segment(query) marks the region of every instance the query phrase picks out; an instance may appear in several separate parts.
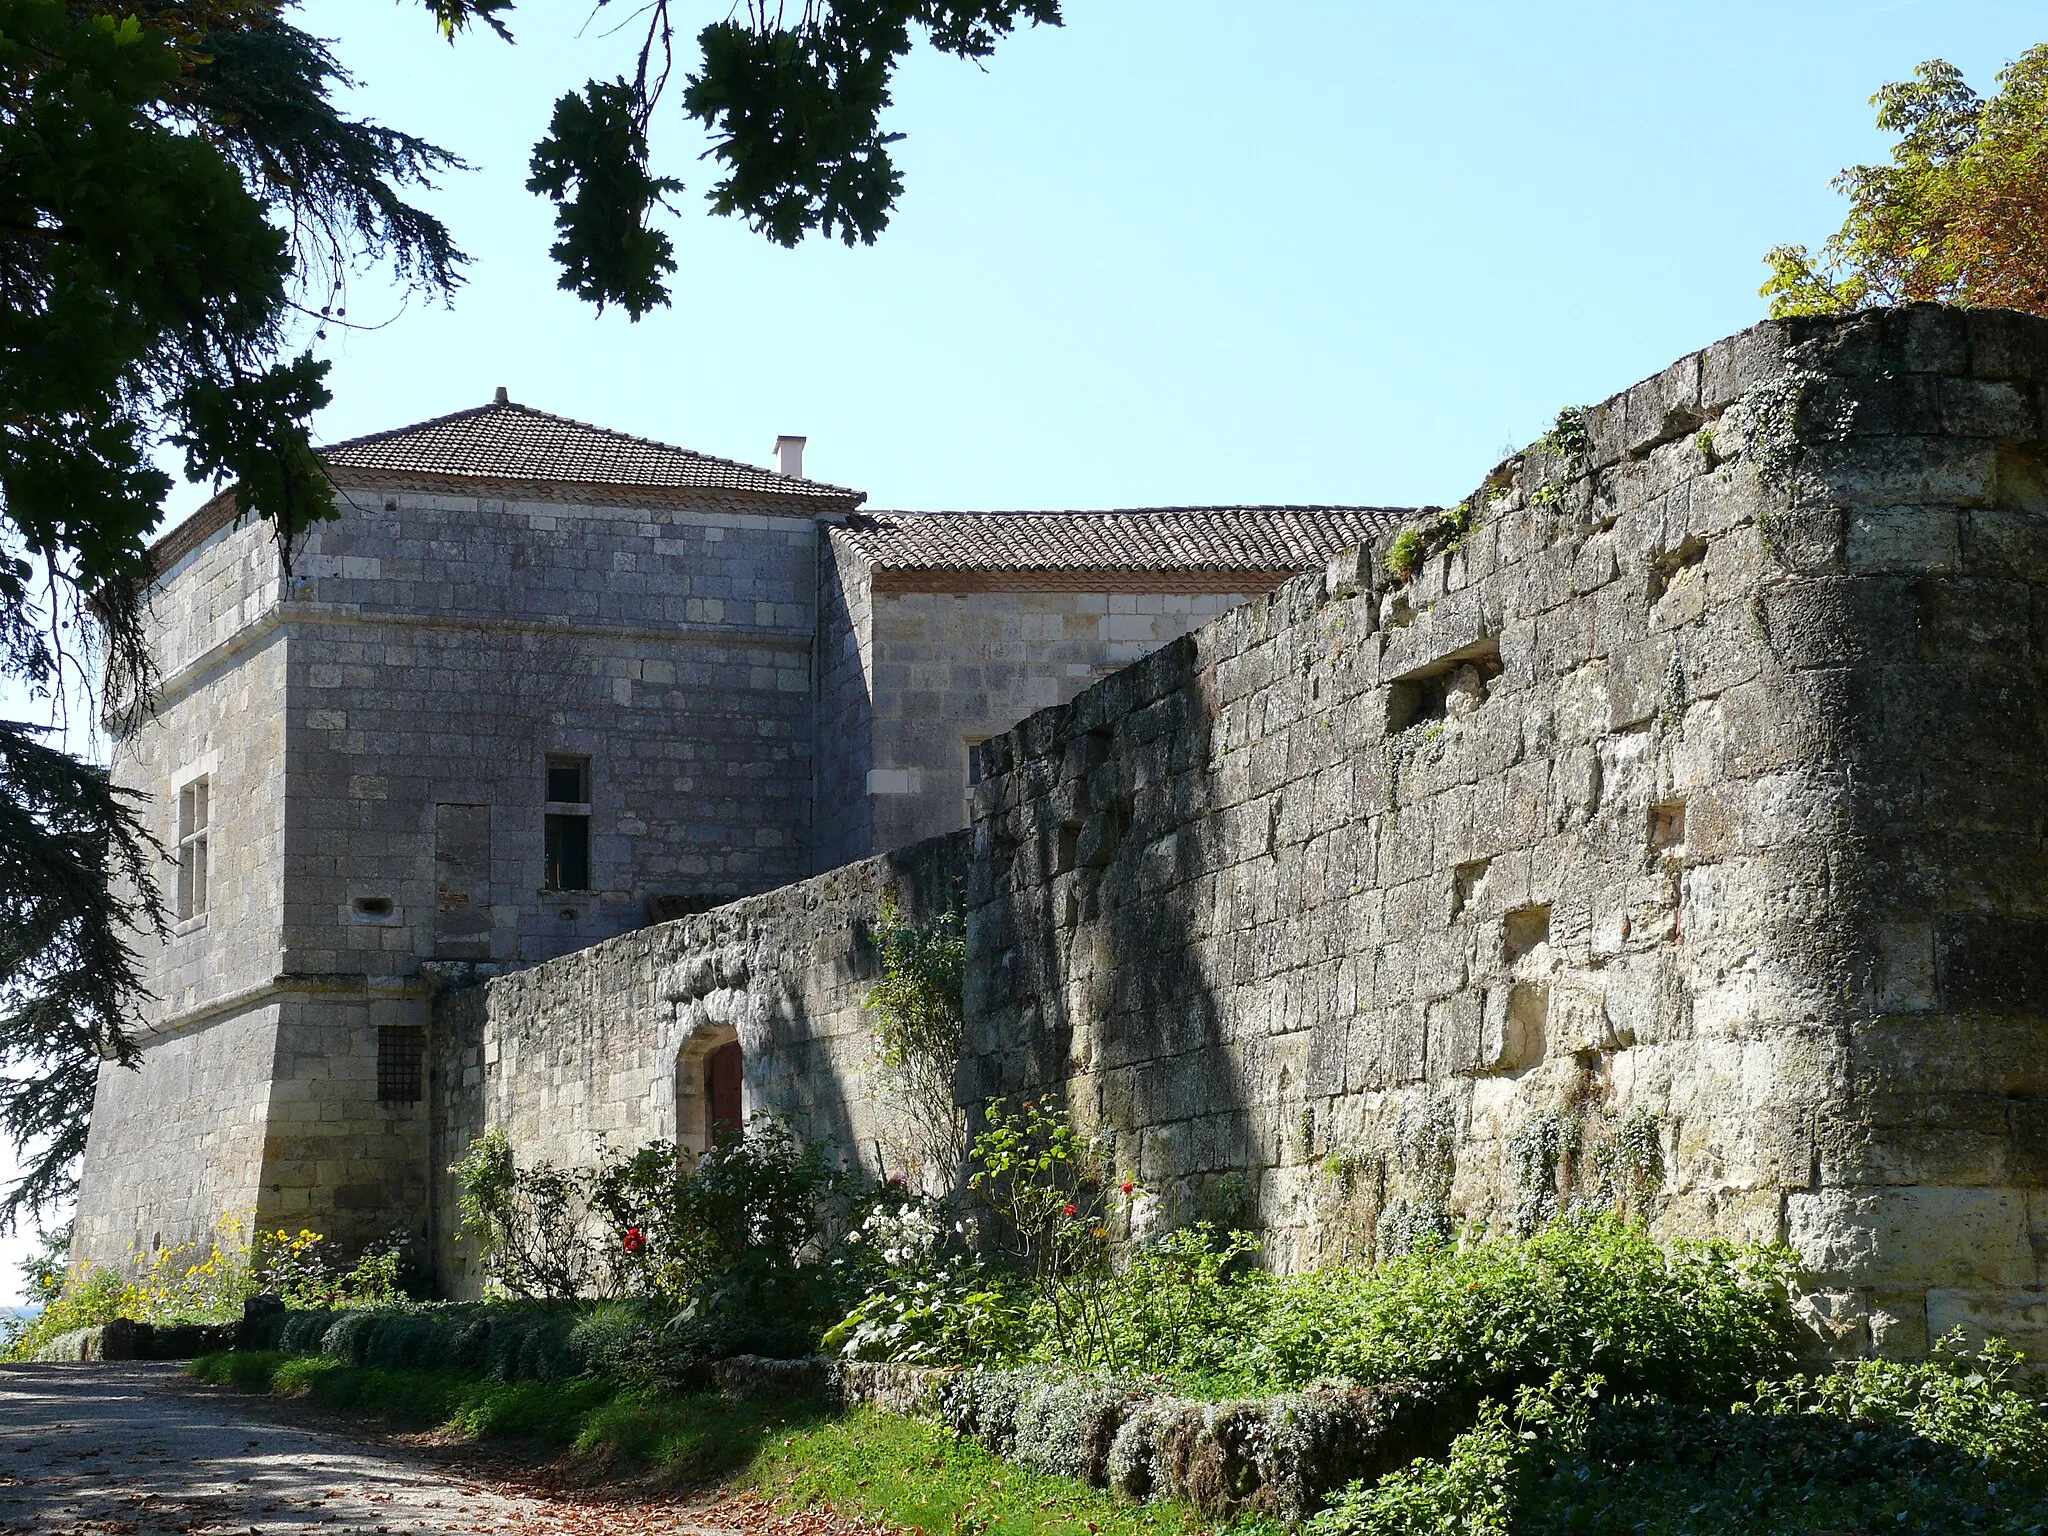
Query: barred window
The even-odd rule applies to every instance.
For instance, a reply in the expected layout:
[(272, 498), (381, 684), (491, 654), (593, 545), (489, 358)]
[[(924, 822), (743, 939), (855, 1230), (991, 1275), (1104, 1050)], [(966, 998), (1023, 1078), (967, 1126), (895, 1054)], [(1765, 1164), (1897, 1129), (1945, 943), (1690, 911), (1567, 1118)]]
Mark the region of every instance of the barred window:
[(419, 1026), (379, 1026), (378, 1034), (377, 1072), (379, 1101), (395, 1103), (419, 1103), (424, 1095), (425, 1029)]

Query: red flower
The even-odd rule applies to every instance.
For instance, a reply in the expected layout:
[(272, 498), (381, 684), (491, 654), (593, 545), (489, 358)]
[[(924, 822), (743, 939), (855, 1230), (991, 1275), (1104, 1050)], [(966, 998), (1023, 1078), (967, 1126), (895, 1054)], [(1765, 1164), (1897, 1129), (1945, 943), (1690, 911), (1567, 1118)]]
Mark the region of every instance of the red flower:
[(1069, 1202), (1063, 1209), (1063, 1215), (1070, 1218), (1077, 1214), (1077, 1206)]
[(1135, 1186), (1134, 1181), (1126, 1179), (1121, 1185), (1121, 1192), (1126, 1196), (1130, 1195), (1134, 1192)]
[(639, 1227), (635, 1226), (626, 1229), (622, 1237), (622, 1246), (627, 1254), (638, 1254), (644, 1251), (646, 1244), (645, 1234)]

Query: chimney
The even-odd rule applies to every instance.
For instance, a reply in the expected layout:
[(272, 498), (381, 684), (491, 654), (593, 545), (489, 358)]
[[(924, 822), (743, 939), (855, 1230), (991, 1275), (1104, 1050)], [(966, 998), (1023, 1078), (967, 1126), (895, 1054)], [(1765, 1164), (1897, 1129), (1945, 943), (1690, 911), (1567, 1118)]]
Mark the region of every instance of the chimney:
[(496, 387), (494, 403), (501, 405), (509, 404), (508, 390), (506, 386), (501, 385)]
[(776, 471), (787, 477), (800, 480), (805, 478), (803, 461), (806, 437), (797, 435), (780, 435), (775, 441)]

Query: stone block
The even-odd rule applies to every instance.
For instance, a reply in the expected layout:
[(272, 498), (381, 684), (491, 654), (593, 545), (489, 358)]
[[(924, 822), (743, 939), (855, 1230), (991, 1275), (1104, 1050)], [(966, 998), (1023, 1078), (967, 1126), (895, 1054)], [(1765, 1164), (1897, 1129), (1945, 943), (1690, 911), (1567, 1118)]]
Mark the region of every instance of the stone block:
[(2038, 1266), (2027, 1239), (2025, 1196), (2007, 1188), (1926, 1188), (1836, 1189), (1792, 1193), (1786, 1197), (1788, 1238), (1804, 1265), (1821, 1280), (1851, 1285), (1992, 1287), (2017, 1288), (2034, 1283)]

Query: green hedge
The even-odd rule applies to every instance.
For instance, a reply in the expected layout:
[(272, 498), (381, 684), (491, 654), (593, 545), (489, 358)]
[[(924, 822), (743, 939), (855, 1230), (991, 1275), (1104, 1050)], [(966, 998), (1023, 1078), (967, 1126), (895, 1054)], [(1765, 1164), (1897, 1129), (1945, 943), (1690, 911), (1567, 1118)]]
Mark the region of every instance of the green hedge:
[(485, 1303), (399, 1306), (328, 1311), (283, 1311), (254, 1315), (245, 1322), (238, 1342), (241, 1349), (323, 1355), (355, 1366), (394, 1370), (454, 1371), (504, 1382), (561, 1380), (585, 1373), (653, 1363), (674, 1352), (662, 1326), (662, 1317), (628, 1304), (511, 1307)]

